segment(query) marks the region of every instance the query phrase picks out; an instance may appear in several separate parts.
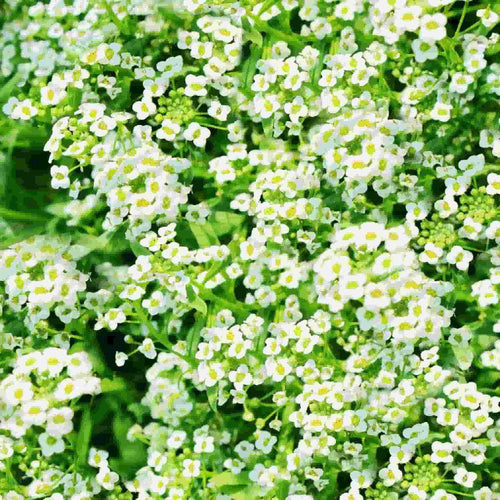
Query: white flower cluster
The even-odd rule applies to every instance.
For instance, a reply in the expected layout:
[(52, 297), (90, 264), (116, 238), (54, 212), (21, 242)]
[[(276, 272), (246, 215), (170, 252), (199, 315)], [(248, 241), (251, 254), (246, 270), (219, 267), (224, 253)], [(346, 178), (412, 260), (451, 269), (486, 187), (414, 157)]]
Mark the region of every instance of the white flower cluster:
[(141, 500), (319, 499), (494, 500), (500, 491), (495, 459), (500, 438), (498, 380), (500, 369), (500, 258), (498, 97), (500, 93), (498, 6), (489, 2), (438, 0), (240, 0), (139, 1), (135, 0), (10, 0), (0, 27), (0, 127), (12, 127), (9, 156), (25, 136), (42, 138), (50, 172), (51, 205), (46, 234), (0, 245), (0, 342), (0, 497), (11, 500), (27, 498)]
[(79, 318), (78, 301), (78, 293), (85, 290), (88, 276), (77, 270), (76, 261), (85, 249), (77, 245), (71, 245), (68, 240), (48, 237), (33, 237), (0, 252), (0, 280), (5, 286), (5, 302), (13, 311), (25, 313), (25, 325), (32, 328), (40, 321), (48, 318), (52, 310), (62, 323), (69, 323), (72, 319)]

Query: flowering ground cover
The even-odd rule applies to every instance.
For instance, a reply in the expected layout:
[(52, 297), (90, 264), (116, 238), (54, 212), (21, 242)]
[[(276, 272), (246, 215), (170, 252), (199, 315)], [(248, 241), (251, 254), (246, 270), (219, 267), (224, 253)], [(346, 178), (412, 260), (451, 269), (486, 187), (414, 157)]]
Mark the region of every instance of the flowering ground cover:
[(498, 499), (500, 494), (499, 453), (500, 285), (500, 132), (499, 4), (485, 0), (240, 0), (8, 0), (0, 6), (0, 498), (224, 500)]

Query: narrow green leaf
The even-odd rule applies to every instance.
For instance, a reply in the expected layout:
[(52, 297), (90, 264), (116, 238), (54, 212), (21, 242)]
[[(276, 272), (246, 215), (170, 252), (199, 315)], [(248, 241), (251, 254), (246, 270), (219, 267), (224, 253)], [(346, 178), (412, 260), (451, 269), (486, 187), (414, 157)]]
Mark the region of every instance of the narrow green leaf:
[(114, 440), (120, 452), (120, 459), (116, 463), (116, 467), (125, 474), (129, 474), (143, 465), (146, 459), (146, 452), (145, 445), (138, 441), (129, 441), (127, 435), (130, 428), (134, 423), (133, 419), (123, 411), (118, 411), (114, 413), (113, 424), (113, 428)]
[(208, 271), (204, 278), (203, 283), (204, 284), (208, 282), (210, 280), (220, 271), (227, 265), (227, 259), (225, 259), (219, 262), (215, 262), (211, 269)]
[(118, 391), (126, 389), (127, 386), (125, 381), (123, 379), (119, 378), (111, 379), (105, 378), (101, 380), (101, 391), (102, 393)]
[(76, 108), (80, 105), (82, 98), (83, 93), (82, 90), (75, 87), (68, 87), (68, 104), (74, 108)]
[(75, 246), (81, 247), (80, 257), (88, 254), (96, 250), (101, 251), (105, 251), (109, 246), (110, 233), (105, 233), (99, 236), (96, 236), (88, 234), (83, 234), (76, 239)]
[(186, 289), (188, 301), (190, 306), (194, 309), (201, 313), (202, 316), (205, 317), (208, 310), (207, 305), (201, 297), (196, 294), (192, 286), (188, 285)]
[(204, 319), (206, 317), (199, 315), (196, 319), (195, 324), (191, 328), (188, 333), (186, 341), (187, 341), (187, 352), (189, 357), (194, 358), (200, 340), (201, 332), (205, 322)]
[(190, 305), (204, 316), (208, 315), (207, 314), (207, 305), (203, 299), (201, 297), (197, 296), (194, 301), (191, 302)]
[(4, 104), (3, 103), (8, 101), (8, 100), (11, 96), (13, 91), (17, 84), (22, 79), (22, 75), (19, 73), (17, 73), (6, 83), (3, 85), (0, 91), (0, 104)]
[(215, 412), (217, 412), (218, 386), (218, 384), (215, 385), (211, 387), (207, 387), (207, 396), (209, 405), (211, 409)]
[(85, 407), (82, 415), (76, 441), (75, 449), (76, 459), (76, 464), (77, 468), (82, 468), (86, 466), (87, 462), (92, 430), (92, 418), (90, 405)]
[(215, 475), (211, 477), (210, 482), (215, 488), (219, 488), (230, 485), (237, 485), (248, 484), (248, 479), (245, 474), (239, 474), (237, 475), (229, 471), (225, 471)]
[(116, 98), (112, 101), (112, 105), (113, 109), (120, 110), (128, 108), (130, 105), (131, 98), (130, 97), (130, 90), (132, 78), (124, 76), (119, 76), (120, 87), (121, 91)]
[(214, 245), (219, 245), (219, 241), (215, 232), (211, 224), (207, 222), (202, 224), (191, 222), (189, 226), (200, 248), (208, 247)]
[(244, 30), (243, 41), (249, 41), (258, 46), (258, 47), (262, 47), (263, 43), (263, 38), (261, 34), (255, 27), (251, 25), (247, 18), (243, 17), (242, 24)]
[(142, 246), (139, 242), (130, 242), (130, 246), (133, 252), (136, 257), (143, 255), (150, 255), (150, 251), (146, 248)]
[(266, 13), (271, 7), (279, 3), (281, 3), (281, 0), (265, 0), (267, 1), (263, 2), (258, 13), (259, 16), (262, 16), (262, 14)]
[(262, 48), (255, 44), (252, 44), (250, 48), (250, 55), (243, 65), (242, 70), (242, 89), (247, 92), (249, 92), (253, 81), (253, 76), (255, 75), (257, 63), (260, 57), (262, 52)]
[(318, 82), (320, 78), (323, 65), (324, 57), (328, 47), (326, 41), (322, 41), (320, 49), (320, 54), (317, 61), (312, 70), (311, 82), (314, 86), (318, 88)]
[(194, 301), (196, 298), (196, 294), (194, 291), (193, 287), (190, 285), (189, 284), (186, 288), (187, 297), (190, 302)]
[(67, 218), (69, 217), (67, 213), (66, 214), (65, 209), (68, 204), (67, 202), (57, 202), (59, 203), (54, 203), (50, 204), (45, 207), (45, 211), (60, 218)]
[(217, 236), (220, 236), (232, 232), (242, 224), (246, 217), (242, 214), (222, 211), (218, 211), (213, 213), (213, 214), (210, 218), (214, 230)]

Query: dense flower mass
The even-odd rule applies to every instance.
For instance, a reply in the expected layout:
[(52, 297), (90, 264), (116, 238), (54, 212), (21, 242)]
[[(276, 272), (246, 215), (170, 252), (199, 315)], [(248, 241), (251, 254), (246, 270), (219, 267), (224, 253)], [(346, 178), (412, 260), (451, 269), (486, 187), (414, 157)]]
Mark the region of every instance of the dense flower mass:
[[(500, 168), (498, 3), (476, 0), (8, 0), (0, 5), (0, 196), (17, 201), (0, 204), (0, 498), (188, 500), (312, 500), (317, 499), (492, 500), (499, 497), (500, 327)], [(8, 195), (16, 159), (38, 148), (36, 172), (42, 172), (44, 200), (39, 213), (18, 211), (22, 196)]]

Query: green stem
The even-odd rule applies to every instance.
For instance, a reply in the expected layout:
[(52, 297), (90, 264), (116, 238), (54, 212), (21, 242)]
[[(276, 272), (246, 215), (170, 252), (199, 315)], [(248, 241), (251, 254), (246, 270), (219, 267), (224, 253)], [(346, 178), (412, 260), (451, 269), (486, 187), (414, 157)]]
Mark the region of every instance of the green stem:
[(210, 290), (198, 282), (194, 282), (193, 286), (199, 289), (200, 295), (204, 300), (208, 300), (216, 304), (218, 304), (226, 308), (238, 310), (241, 313), (247, 313), (255, 309), (247, 304), (242, 303), (238, 301), (234, 302), (231, 302), (220, 297), (216, 295)]
[(140, 301), (136, 301), (136, 311), (142, 323), (145, 324), (152, 338), (153, 339), (159, 342), (171, 352), (191, 365), (194, 365), (191, 359), (173, 349), (173, 345), (169, 342), (167, 338), (163, 338), (144, 312), (140, 303)]
[(8, 219), (32, 221), (47, 222), (48, 218), (40, 215), (12, 210), (2, 207), (0, 207), (0, 216)]
[(447, 492), (457, 495), (460, 495), (473, 498), (475, 496), (473, 495), (468, 493), (455, 491), (455, 490), (446, 489)]
[(227, 127), (223, 127), (212, 124), (201, 122), (197, 122), (202, 126), (208, 127), (220, 130), (226, 131), (228, 130)]
[(467, 33), (471, 31), (480, 25), (481, 25), (481, 21), (478, 21), (472, 25), (461, 33), (462, 35)]
[(465, 17), (469, 3), (469, 0), (466, 0), (464, 6), (462, 10), (462, 12), (456, 31), (453, 37), (453, 39), (456, 39), (459, 33)]

